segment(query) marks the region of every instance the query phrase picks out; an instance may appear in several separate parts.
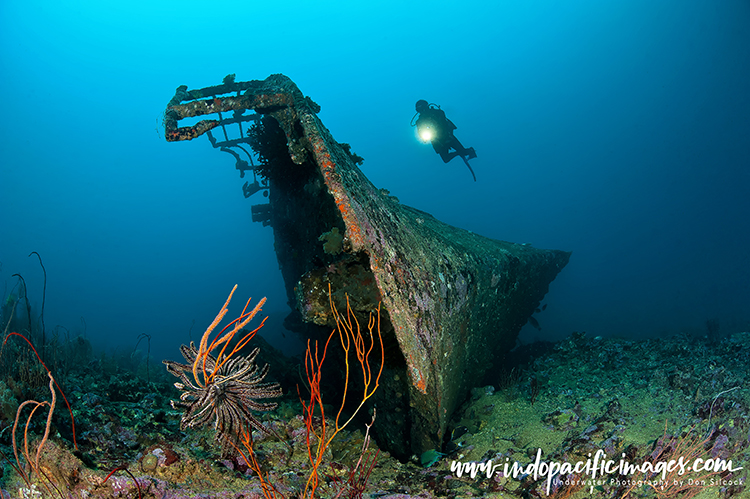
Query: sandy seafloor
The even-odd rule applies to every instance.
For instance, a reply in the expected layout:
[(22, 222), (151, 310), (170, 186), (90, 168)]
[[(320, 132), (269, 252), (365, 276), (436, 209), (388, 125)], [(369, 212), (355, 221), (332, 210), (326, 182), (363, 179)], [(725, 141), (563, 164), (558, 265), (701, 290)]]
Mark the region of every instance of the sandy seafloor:
[[(539, 455), (542, 462), (574, 465), (604, 451), (605, 459), (632, 463), (707, 460), (731, 460), (733, 468), (749, 467), (750, 417), (747, 375), (750, 356), (750, 332), (715, 338), (680, 336), (639, 341), (592, 338), (576, 332), (564, 341), (523, 346), (510, 356), (519, 364), (490, 374), (486, 379), (494, 382), (474, 388), (471, 398), (457, 411), (446, 446), (402, 463), (381, 451), (365, 483), (346, 481), (362, 450), (364, 426), (340, 433), (326, 455), (316, 496), (381, 498), (482, 497), (524, 498), (547, 497), (546, 477), (521, 472), (515, 477), (504, 475), (502, 465), (517, 463), (525, 467)], [(6, 457), (1, 480), (3, 497), (136, 498), (139, 493), (132, 478), (138, 480), (142, 498), (263, 498), (258, 479), (240, 458), (220, 458), (210, 430), (179, 431), (179, 414), (167, 402), (177, 394), (168, 388), (174, 380), (150, 365), (149, 383), (144, 383), (144, 362), (134, 364), (132, 373), (112, 360), (104, 370), (99, 359), (66, 373), (66, 389), (76, 420), (79, 451), (73, 451), (67, 409), (58, 401), (49, 438), (39, 459), (48, 481), (32, 474), (30, 490), (9, 464), (15, 462), (10, 440), (14, 394), (22, 390), (8, 377), (0, 385), (2, 417), (1, 448)], [(549, 483), (549, 496), (560, 498), (618, 498), (622, 497), (701, 498), (750, 497), (745, 483), (746, 469), (722, 473), (673, 469), (661, 477), (639, 472), (625, 477), (614, 472), (593, 478), (585, 473), (554, 474)], [(291, 396), (275, 411), (264, 415), (263, 420), (286, 438), (291, 447), (258, 433), (255, 446), (261, 465), (280, 497), (298, 497), (309, 474), (305, 427), (298, 402)], [(451, 464), (489, 461), (500, 466), (489, 479), (485, 473), (457, 475)], [(36, 416), (30, 427), (32, 456), (46, 416)], [(124, 465), (129, 472), (117, 471), (104, 483), (108, 472)], [(372, 442), (369, 457), (375, 456), (376, 442)], [(41, 386), (37, 396), (45, 399)]]

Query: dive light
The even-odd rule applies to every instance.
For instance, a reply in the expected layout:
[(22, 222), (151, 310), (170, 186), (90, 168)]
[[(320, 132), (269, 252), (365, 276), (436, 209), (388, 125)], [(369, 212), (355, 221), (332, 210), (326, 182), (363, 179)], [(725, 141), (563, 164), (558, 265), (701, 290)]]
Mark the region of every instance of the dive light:
[(433, 128), (428, 124), (420, 124), (417, 128), (418, 138), (424, 143), (430, 143), (435, 137), (435, 133)]

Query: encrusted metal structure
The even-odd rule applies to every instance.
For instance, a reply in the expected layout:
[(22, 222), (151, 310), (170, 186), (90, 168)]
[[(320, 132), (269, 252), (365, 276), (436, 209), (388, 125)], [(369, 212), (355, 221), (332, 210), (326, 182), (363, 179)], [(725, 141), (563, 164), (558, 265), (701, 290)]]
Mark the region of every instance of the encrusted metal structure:
[[(189, 140), (222, 124), (222, 113), (255, 113), (258, 117), (249, 133), (251, 145), (261, 160), (255, 171), (268, 183), (269, 204), (263, 205), (267, 222), (273, 227), (276, 250), (290, 302), (300, 321), (332, 326), (327, 290), (330, 285), (339, 304), (347, 293), (356, 312), (369, 313), (382, 301), (382, 329), (386, 345), (386, 366), (377, 399), (378, 415), (375, 427), (378, 445), (403, 458), (441, 447), (453, 413), (496, 360), (514, 346), (517, 334), (545, 295), (552, 280), (567, 263), (571, 253), (494, 240), (440, 222), (426, 212), (400, 204), (397, 199), (373, 185), (356, 165), (362, 159), (351, 152), (349, 145), (336, 142), (317, 116), (319, 107), (283, 75), (273, 75), (263, 81), (233, 82), (233, 78), (219, 86), (190, 91), (181, 86), (165, 111), (165, 129), (167, 141)], [(217, 113), (219, 120), (202, 120), (190, 126), (178, 127), (180, 119)]]

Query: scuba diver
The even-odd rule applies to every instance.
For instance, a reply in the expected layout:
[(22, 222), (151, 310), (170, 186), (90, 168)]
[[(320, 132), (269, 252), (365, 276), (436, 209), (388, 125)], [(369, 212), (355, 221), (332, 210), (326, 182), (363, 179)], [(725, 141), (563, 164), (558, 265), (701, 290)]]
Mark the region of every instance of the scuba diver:
[(457, 128), (446, 116), (439, 106), (431, 104), (424, 100), (417, 100), (416, 105), (416, 110), (419, 115), (415, 124), (412, 118), (412, 126), (416, 125), (418, 134), (422, 141), (432, 143), (435, 152), (439, 154), (443, 161), (447, 163), (457, 156), (460, 156), (469, 169), (476, 182), (476, 177), (467, 160), (478, 157), (473, 147), (465, 148), (453, 134), (453, 130)]

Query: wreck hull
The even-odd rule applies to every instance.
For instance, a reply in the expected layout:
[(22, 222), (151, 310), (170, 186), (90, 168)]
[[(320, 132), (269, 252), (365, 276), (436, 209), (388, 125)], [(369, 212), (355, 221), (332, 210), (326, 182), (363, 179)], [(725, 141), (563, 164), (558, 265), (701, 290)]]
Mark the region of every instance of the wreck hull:
[[(548, 291), (548, 286), (568, 261), (570, 252), (537, 249), (530, 246), (494, 240), (442, 223), (425, 212), (400, 204), (398, 200), (373, 185), (359, 169), (348, 145), (337, 143), (316, 114), (318, 107), (285, 76), (276, 75), (247, 87), (243, 96), (224, 101), (215, 98), (205, 105), (170, 103), (169, 112), (175, 120), (242, 106), (274, 119), (280, 129), (276, 139), (284, 142), (283, 154), (271, 147), (256, 152), (265, 157), (270, 187), (269, 221), (274, 230), (275, 246), (291, 305), (299, 312), (299, 319), (332, 327), (327, 285), (331, 285), (335, 303), (342, 303), (348, 295), (356, 312), (369, 313), (382, 301), (381, 327), (386, 343), (386, 365), (377, 399), (378, 417), (375, 427), (379, 445), (401, 457), (441, 448), (452, 415), (497, 359), (514, 346), (518, 333)], [(211, 125), (207, 120), (188, 129), (167, 128), (167, 136), (189, 138)]]

